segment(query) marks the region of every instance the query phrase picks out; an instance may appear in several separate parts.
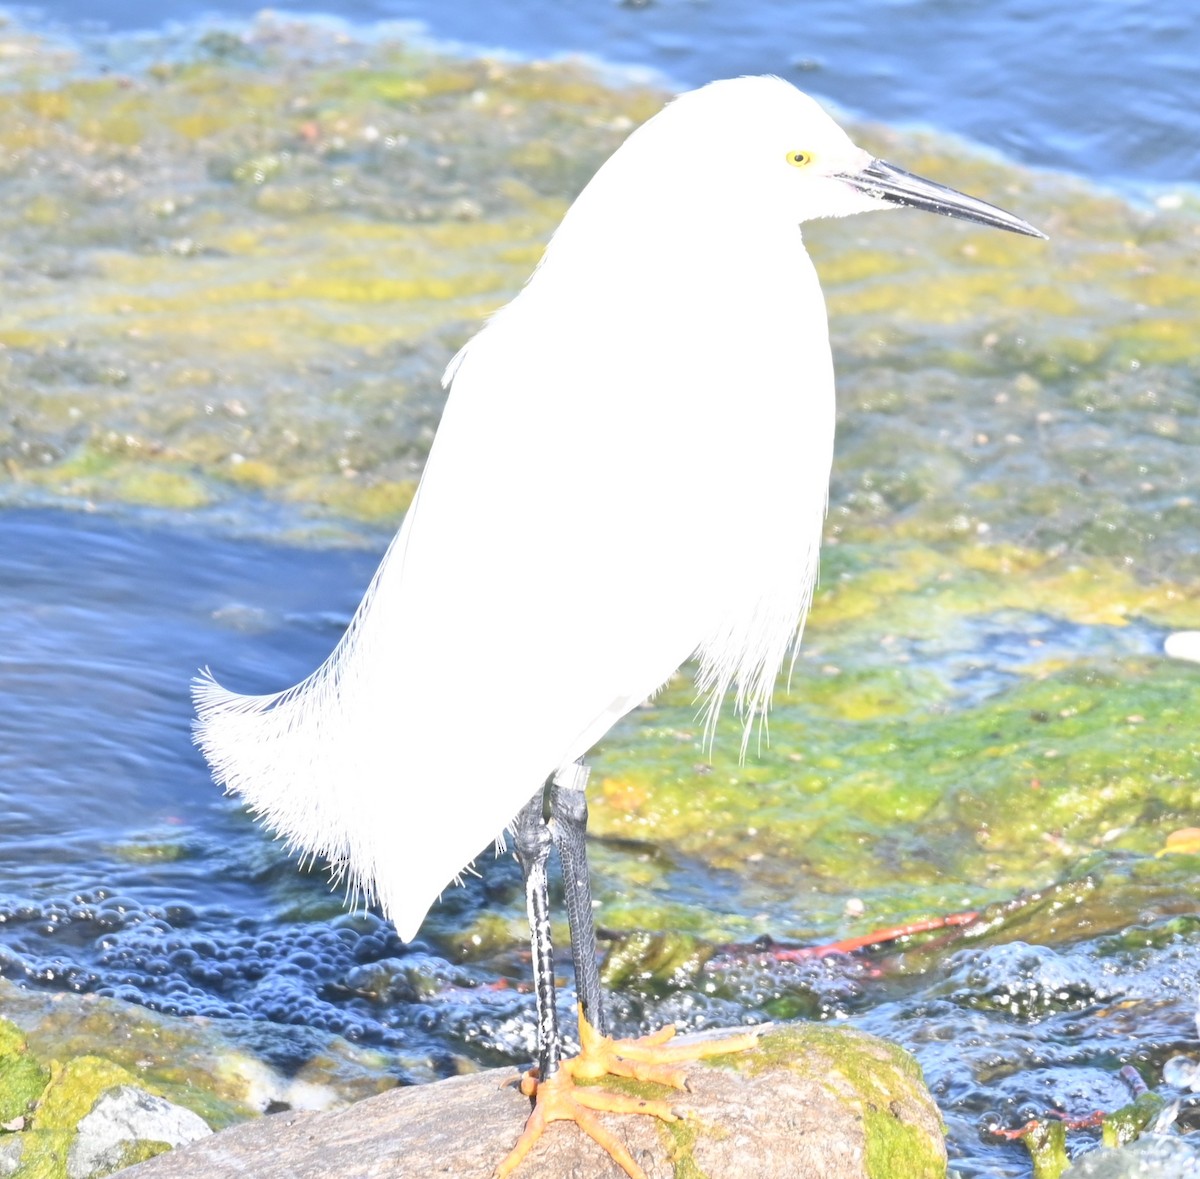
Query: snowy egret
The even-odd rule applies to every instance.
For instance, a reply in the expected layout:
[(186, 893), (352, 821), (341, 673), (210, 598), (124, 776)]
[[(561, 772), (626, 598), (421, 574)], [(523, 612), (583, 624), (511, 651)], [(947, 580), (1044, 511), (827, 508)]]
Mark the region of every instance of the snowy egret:
[[(416, 497), (348, 630), (326, 663), (304, 682), (275, 696), (240, 697), (206, 677), (196, 685), (197, 739), (218, 778), (294, 848), (325, 857), (411, 940), (439, 892), (507, 825), (525, 874), (539, 1013), (539, 1066), (523, 1088), (539, 1098), (520, 1148), (500, 1169), (510, 1171), (545, 1120), (567, 1115), (594, 1133), (584, 1100), (551, 1108), (551, 1083), (573, 1070), (560, 1067), (545, 881), (551, 842), (560, 850), (589, 1060), (609, 1052), (602, 1069), (657, 1076), (639, 1053), (681, 1059), (669, 1048), (613, 1047), (603, 1032), (584, 844), (586, 753), (615, 723), (694, 657), (710, 732), (723, 697), (732, 692), (747, 729), (766, 711), (776, 676), (798, 637), (814, 586), (833, 447), (834, 380), (823, 296), (798, 225), (813, 219), (908, 205), (1036, 237), (1045, 236), (1016, 216), (880, 161), (855, 145), (817, 103), (777, 77), (720, 81), (680, 96), (627, 138), (570, 207), (527, 286), (453, 358), (443, 379), (451, 391)], [(468, 668), (493, 680), (486, 705), (465, 724), (453, 706)], [(641, 1173), (616, 1143), (604, 1141), (632, 1176)]]

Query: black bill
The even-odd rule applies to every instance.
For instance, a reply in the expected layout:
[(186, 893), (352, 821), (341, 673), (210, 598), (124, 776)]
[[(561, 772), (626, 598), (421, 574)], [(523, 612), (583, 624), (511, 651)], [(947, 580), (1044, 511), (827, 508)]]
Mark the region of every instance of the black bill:
[(865, 193), (883, 201), (903, 205), (1043, 239), (1048, 236), (1025, 221), (988, 203), (937, 183), (915, 175), (876, 158), (859, 172), (841, 174), (839, 178)]

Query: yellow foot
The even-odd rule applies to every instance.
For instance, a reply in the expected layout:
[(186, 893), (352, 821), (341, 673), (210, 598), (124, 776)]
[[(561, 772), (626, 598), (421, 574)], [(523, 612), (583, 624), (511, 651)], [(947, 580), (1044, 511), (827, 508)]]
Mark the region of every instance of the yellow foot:
[(626, 1148), (595, 1116), (595, 1112), (632, 1113), (648, 1114), (670, 1122), (678, 1119), (665, 1102), (645, 1100), (598, 1090), (576, 1087), (574, 1078), (566, 1063), (546, 1081), (539, 1081), (533, 1069), (521, 1079), (521, 1091), (537, 1101), (517, 1144), (496, 1170), (496, 1179), (501, 1179), (512, 1174), (551, 1122), (563, 1120), (573, 1121), (612, 1157), (632, 1179), (646, 1179), (645, 1173), (634, 1160)]
[(557, 1072), (542, 1082), (534, 1069), (524, 1075), (519, 1086), (524, 1094), (535, 1099), (535, 1106), (515, 1147), (496, 1169), (495, 1179), (503, 1179), (513, 1173), (551, 1121), (572, 1120), (615, 1160), (631, 1179), (647, 1179), (624, 1145), (595, 1117), (596, 1112), (651, 1115), (669, 1122), (679, 1118), (666, 1102), (641, 1099), (576, 1085), (577, 1080), (595, 1080), (608, 1075), (653, 1082), (679, 1089), (685, 1088), (685, 1073), (680, 1064), (722, 1054), (747, 1050), (755, 1046), (758, 1035), (750, 1033), (689, 1045), (672, 1045), (675, 1029), (670, 1025), (647, 1037), (618, 1041), (596, 1032), (579, 1011), (581, 1053), (576, 1057), (562, 1062)]

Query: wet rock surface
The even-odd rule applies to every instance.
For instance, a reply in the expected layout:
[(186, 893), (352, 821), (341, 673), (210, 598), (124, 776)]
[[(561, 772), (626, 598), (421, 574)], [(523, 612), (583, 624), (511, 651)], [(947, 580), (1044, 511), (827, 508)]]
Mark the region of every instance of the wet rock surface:
[(1103, 1148), (1085, 1155), (1063, 1173), (1062, 1179), (1191, 1179), (1200, 1174), (1200, 1150), (1187, 1141), (1164, 1135), (1148, 1135), (1129, 1146), (1121, 1148)]
[[(763, 1179), (857, 1179), (888, 1174), (925, 1179), (945, 1175), (945, 1150), (939, 1116), (911, 1058), (888, 1043), (853, 1031), (806, 1028), (769, 1032), (754, 1051), (687, 1067), (689, 1092), (669, 1095), (672, 1105), (690, 1116), (667, 1127), (648, 1117), (601, 1115), (601, 1120), (620, 1137), (651, 1179), (667, 1179), (681, 1172)], [(315, 1179), (320, 1176), (490, 1176), (519, 1134), (530, 1104), (511, 1086), (501, 1087), (513, 1070), (496, 1070), (378, 1096), (344, 1110), (312, 1115), (284, 1114), (239, 1126), (129, 1170), (130, 1179), (185, 1179), (192, 1176)], [(551, 1124), (520, 1170), (521, 1179), (561, 1179), (563, 1175), (620, 1176), (624, 1172), (574, 1125)], [(644, 1095), (666, 1096), (670, 1091), (652, 1085)]]

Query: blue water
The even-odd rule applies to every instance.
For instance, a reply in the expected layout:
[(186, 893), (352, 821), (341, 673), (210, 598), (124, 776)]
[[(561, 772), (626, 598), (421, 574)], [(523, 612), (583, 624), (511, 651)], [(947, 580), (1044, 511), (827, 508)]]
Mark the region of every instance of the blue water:
[[(583, 53), (611, 62), (650, 67), (682, 87), (741, 73), (778, 73), (856, 115), (891, 124), (922, 124), (961, 135), (1025, 163), (1064, 170), (1121, 190), (1200, 182), (1200, 105), (1194, 99), (1200, 75), (1200, 23), (1193, 5), (1153, 3), (1149, 0), (986, 0), (876, 0), (848, 5), (840, 0), (546, 0), (499, 4), (481, 0), (290, 0), (285, 9), (308, 14), (330, 14), (362, 26), (395, 20), (420, 21), (431, 37), (536, 57)], [(186, 1), (166, 9), (138, 0), (54, 0), (37, 9), (45, 20), (76, 31), (131, 31), (217, 19), (248, 19), (261, 6), (254, 0)]]
[[(188, 684), (198, 668), (210, 662), (227, 670), (247, 690), (266, 690), (302, 677), (330, 651), (373, 571), (374, 556), (353, 550), (334, 554), (211, 537), (197, 530), (154, 528), (53, 511), (8, 511), (0, 524), (0, 786), (6, 801), (0, 841), (6, 888), (35, 903), (93, 883), (155, 889), (159, 900), (264, 907), (264, 895), (250, 879), (258, 837), (237, 806), (212, 787), (203, 760), (191, 746)], [(154, 849), (166, 846), (174, 858), (158, 858)]]

